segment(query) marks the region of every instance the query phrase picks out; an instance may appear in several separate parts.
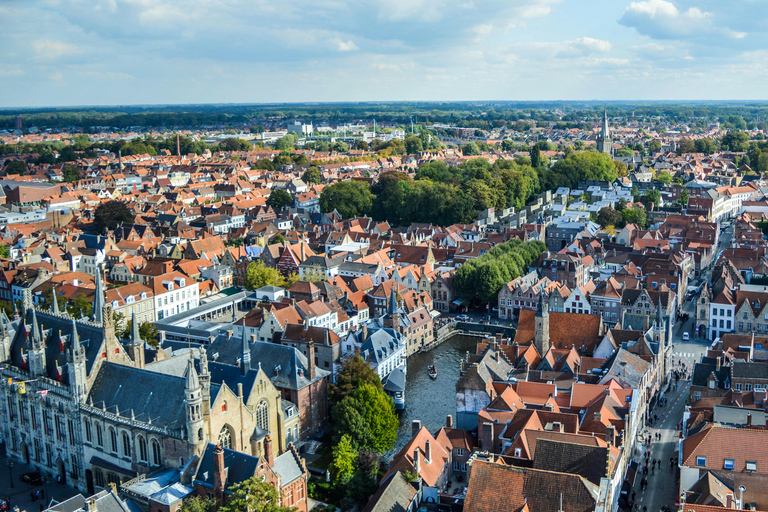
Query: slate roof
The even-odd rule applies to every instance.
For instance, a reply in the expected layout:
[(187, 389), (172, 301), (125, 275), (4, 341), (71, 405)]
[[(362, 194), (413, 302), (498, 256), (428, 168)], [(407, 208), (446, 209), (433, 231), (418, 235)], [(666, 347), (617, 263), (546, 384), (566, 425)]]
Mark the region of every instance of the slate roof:
[(287, 451), (275, 458), (272, 468), (281, 478), (282, 486), (285, 486), (291, 482), (301, 477), (304, 473), (300, 461), (296, 452), (292, 449), (288, 449)]
[[(224, 463), (226, 475), (223, 487), (227, 488), (254, 476), (258, 467), (260, 460), (259, 458), (247, 454), (224, 448)], [(193, 482), (213, 489), (214, 483), (214, 454), (215, 444), (208, 443), (202, 455)]]
[(733, 361), (732, 364), (732, 373), (733, 379), (757, 379), (768, 380), (768, 363)]
[(606, 447), (589, 446), (582, 444), (563, 442), (547, 439), (537, 439), (533, 468), (579, 475), (596, 485), (600, 486), (600, 479), (607, 476), (607, 459), (610, 450)]
[(185, 378), (154, 372), (108, 362), (103, 362), (90, 390), (88, 401), (98, 408), (105, 407), (107, 411), (129, 417), (132, 412), (136, 420), (147, 422), (151, 419), (153, 425), (177, 430), (185, 428), (185, 410), (182, 405), (185, 395)]
[(730, 379), (730, 368), (726, 366), (721, 366), (720, 370), (716, 370), (716, 365), (705, 361), (709, 358), (704, 358), (705, 362), (697, 363), (694, 367), (693, 375), (691, 381), (692, 386), (708, 387), (708, 382), (710, 375), (714, 372), (717, 378), (717, 389), (726, 389), (726, 384)]
[(414, 486), (406, 482), (401, 472), (397, 471), (386, 476), (368, 502), (362, 512), (408, 512), (410, 504), (416, 495), (417, 491)]

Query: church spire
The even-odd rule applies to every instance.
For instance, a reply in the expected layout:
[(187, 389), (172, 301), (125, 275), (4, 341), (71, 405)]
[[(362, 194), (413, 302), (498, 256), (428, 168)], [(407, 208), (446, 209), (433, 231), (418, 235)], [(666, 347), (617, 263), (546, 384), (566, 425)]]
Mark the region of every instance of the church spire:
[(101, 268), (97, 266), (96, 285), (96, 289), (95, 296), (93, 304), (94, 322), (98, 323), (102, 323), (104, 319), (103, 316), (103, 308), (105, 304), (103, 285), (101, 277)]
[(388, 312), (391, 316), (392, 315), (397, 313), (398, 306), (397, 302), (395, 286), (393, 284), (389, 301)]
[(59, 315), (60, 314), (55, 287), (53, 284), (52, 289), (52, 311), (55, 315)]

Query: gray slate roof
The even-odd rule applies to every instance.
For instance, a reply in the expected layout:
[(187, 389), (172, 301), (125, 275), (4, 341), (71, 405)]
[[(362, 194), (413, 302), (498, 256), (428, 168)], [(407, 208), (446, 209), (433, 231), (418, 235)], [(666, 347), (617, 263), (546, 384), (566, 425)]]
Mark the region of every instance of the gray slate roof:
[[(233, 485), (251, 478), (256, 472), (259, 462), (259, 458), (229, 449), (224, 449), (224, 464), (226, 473), (227, 473), (224, 487), (228, 488)], [(202, 485), (206, 487), (213, 488), (214, 484), (214, 444), (208, 443), (201, 457), (194, 480), (194, 483)]]
[(303, 471), (299, 461), (293, 450), (288, 450), (274, 459), (273, 469), (281, 478), (282, 484), (285, 485), (301, 477), (303, 473)]

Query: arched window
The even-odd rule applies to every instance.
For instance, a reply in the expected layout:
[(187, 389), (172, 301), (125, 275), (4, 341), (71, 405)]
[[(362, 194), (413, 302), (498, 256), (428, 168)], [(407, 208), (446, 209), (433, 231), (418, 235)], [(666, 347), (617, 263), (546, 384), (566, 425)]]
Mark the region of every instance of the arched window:
[(90, 443), (92, 440), (91, 424), (89, 420), (85, 418), (84, 422), (84, 426), (86, 441)]
[(95, 423), (96, 431), (96, 438), (98, 446), (103, 447), (103, 439), (102, 428), (100, 424), (99, 423)]
[(261, 400), (257, 406), (256, 413), (256, 420), (257, 426), (269, 433), (269, 412), (268, 405), (266, 400)]
[(148, 458), (147, 446), (145, 438), (141, 436), (138, 437), (139, 455), (139, 460), (147, 462)]
[(152, 461), (153, 465), (157, 466), (161, 466), (161, 452), (159, 442), (154, 439), (151, 441), (152, 455)]
[(130, 439), (129, 435), (125, 432), (122, 433), (123, 449), (123, 455), (127, 457), (131, 457), (131, 446)]
[(111, 450), (114, 454), (118, 452), (118, 447), (117, 436), (116, 431), (111, 426), (109, 429), (110, 439), (111, 447), (110, 445)]
[(223, 448), (232, 449), (232, 436), (230, 428), (226, 424), (221, 430), (218, 439), (218, 443)]

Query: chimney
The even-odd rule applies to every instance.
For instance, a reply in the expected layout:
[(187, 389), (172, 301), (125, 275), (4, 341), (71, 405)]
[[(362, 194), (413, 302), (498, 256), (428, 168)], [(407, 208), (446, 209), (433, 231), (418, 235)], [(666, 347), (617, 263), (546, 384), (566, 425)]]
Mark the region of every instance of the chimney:
[(432, 462), (432, 455), (431, 442), (428, 438), (426, 441), (426, 446), (425, 461), (428, 465)]
[(564, 433), (564, 424), (560, 422), (553, 422), (552, 425), (552, 431), (555, 432)]
[(415, 437), (417, 433), (421, 430), (421, 421), (419, 420), (413, 420), (412, 423), (412, 437)]
[(251, 343), (255, 343), (257, 340), (257, 335), (255, 334), (251, 334)]
[(243, 397), (243, 385), (242, 383), (238, 383), (237, 386), (238, 397), (242, 399)]
[(737, 500), (734, 499), (734, 494), (730, 493), (726, 495), (726, 508), (729, 509), (735, 509), (737, 508), (736, 503)]
[(413, 462), (414, 472), (418, 475), (420, 476), (420, 453), (418, 448), (415, 448), (414, 451)]
[(752, 424), (752, 418), (751, 413), (748, 412), (747, 415), (746, 420), (746, 424), (747, 426), (751, 426)]
[(86, 506), (85, 508), (87, 512), (97, 512), (97, 499), (94, 498), (86, 502)]
[(363, 340), (361, 341), (365, 341), (367, 339), (368, 335), (368, 328), (366, 323), (362, 324), (362, 336)]
[(233, 334), (233, 331), (231, 330), (227, 330), (226, 332), (226, 336), (228, 340), (232, 338)]
[(164, 344), (166, 336), (165, 331), (161, 330), (159, 333), (159, 346), (165, 345)]
[(446, 427), (449, 428), (453, 428), (453, 419), (452, 415), (448, 414), (446, 418)]
[(602, 421), (601, 414), (600, 412), (596, 412), (595, 414), (594, 412), (594, 420), (598, 422), (600, 422)]
[(214, 497), (218, 503), (223, 503), (226, 480), (226, 470), (224, 460), (224, 450), (219, 444), (214, 449)]
[(493, 424), (489, 422), (484, 422), (482, 426), (482, 431), (481, 435), (480, 444), (482, 449), (491, 452), (493, 451), (494, 431)]
[(315, 351), (314, 344), (311, 339), (308, 345), (308, 351), (307, 353), (309, 368), (308, 367), (310, 381), (314, 381), (316, 377)]
[(606, 427), (605, 439), (609, 446), (611, 446), (615, 445), (616, 439), (616, 430), (614, 426), (610, 425)]
[(721, 368), (721, 360), (722, 358), (720, 356), (716, 358), (716, 369), (718, 372)]
[(272, 441), (270, 435), (267, 435), (264, 440), (264, 447), (265, 457), (270, 467), (274, 467), (274, 457), (273, 452)]

